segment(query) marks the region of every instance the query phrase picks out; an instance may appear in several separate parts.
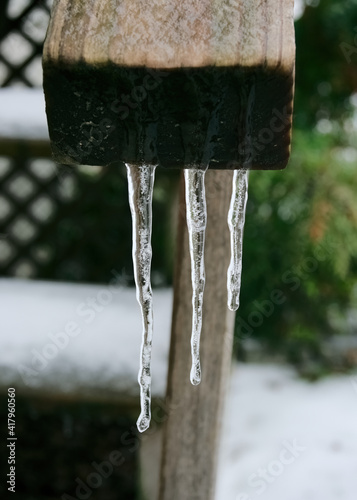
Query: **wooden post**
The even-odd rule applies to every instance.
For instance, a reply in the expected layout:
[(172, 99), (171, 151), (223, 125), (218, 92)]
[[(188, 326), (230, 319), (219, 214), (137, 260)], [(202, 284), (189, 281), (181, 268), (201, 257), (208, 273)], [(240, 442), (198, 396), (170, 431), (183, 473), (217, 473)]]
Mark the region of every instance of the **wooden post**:
[(201, 347), (202, 379), (201, 385), (192, 386), (189, 379), (191, 365), (190, 340), (192, 315), (190, 265), (190, 261), (185, 209), (183, 180), (180, 187), (180, 196), (173, 312), (169, 372), (167, 392), (167, 404), (172, 410), (165, 425), (163, 443), (159, 500), (212, 500), (214, 495), (219, 434), (224, 396), (230, 369), (231, 361), (234, 315), (227, 307), (226, 275), (230, 256), (227, 217), (231, 191), (232, 172), (211, 170), (206, 172), (206, 190), (208, 218), (207, 222), (205, 256), (206, 270)]

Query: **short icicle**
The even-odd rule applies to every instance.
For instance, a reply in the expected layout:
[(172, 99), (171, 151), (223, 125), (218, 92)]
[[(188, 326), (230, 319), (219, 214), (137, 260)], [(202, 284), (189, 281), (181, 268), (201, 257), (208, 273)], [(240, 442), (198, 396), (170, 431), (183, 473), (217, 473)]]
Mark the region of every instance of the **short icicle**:
[(205, 170), (193, 169), (185, 169), (186, 213), (187, 223), (189, 235), (189, 242), (191, 262), (191, 278), (193, 291), (192, 298), (192, 305), (193, 309), (192, 318), (191, 350), (192, 358), (192, 366), (190, 376), (191, 383), (196, 386), (201, 382), (200, 350), (200, 338), (202, 327), (202, 318), (203, 298), (205, 282), (204, 253), (205, 235), (207, 215), (205, 192)]
[(134, 275), (136, 286), (136, 296), (141, 309), (143, 326), (140, 367), (138, 378), (140, 389), (141, 412), (137, 422), (138, 431), (143, 432), (149, 427), (151, 418), (151, 356), (153, 329), (153, 308), (151, 282), (150, 278), (152, 254), (151, 240), (152, 224), (152, 201), (155, 170), (156, 166), (148, 165), (141, 166), (126, 164), (128, 180), (129, 198), (133, 229), (133, 243), (132, 248)]
[(241, 285), (243, 234), (244, 228), (246, 207), (248, 196), (248, 170), (234, 170), (232, 194), (228, 216), (228, 225), (230, 230), (231, 252), (231, 259), (227, 274), (228, 306), (229, 310), (236, 311), (239, 307), (239, 298)]

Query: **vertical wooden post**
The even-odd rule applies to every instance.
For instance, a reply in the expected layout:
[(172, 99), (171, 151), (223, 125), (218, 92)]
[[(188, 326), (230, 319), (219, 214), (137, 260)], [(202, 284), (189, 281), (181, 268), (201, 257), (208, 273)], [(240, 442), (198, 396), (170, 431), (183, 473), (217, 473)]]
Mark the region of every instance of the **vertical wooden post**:
[(224, 396), (230, 369), (232, 346), (234, 315), (227, 307), (226, 275), (230, 256), (227, 217), (232, 186), (232, 172), (211, 170), (206, 172), (206, 188), (208, 219), (207, 224), (205, 254), (206, 273), (201, 344), (202, 382), (197, 386), (191, 385), (189, 378), (191, 365), (190, 342), (192, 310), (191, 300), (192, 294), (190, 274), (190, 261), (185, 211), (183, 179), (181, 185), (173, 312), (167, 396), (169, 406), (172, 410), (165, 425), (164, 431), (160, 483), (160, 500), (213, 500), (215, 485), (219, 434)]

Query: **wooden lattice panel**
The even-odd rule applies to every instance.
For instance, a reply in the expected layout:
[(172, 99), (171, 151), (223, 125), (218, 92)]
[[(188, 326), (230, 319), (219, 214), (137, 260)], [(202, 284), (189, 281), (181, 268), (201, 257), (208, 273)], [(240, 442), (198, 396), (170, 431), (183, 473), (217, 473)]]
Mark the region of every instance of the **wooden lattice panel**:
[[(108, 168), (81, 166), (76, 168), (59, 166), (45, 156), (23, 153), (19, 156), (0, 155), (0, 277), (18, 277), (81, 282), (108, 283), (114, 276), (122, 285), (132, 285), (131, 234), (131, 223), (127, 189), (126, 171), (124, 165)], [(168, 225), (177, 183), (178, 171), (157, 171), (153, 208), (153, 217), (156, 222), (153, 234), (153, 268), (152, 279), (155, 286), (167, 285), (170, 278), (171, 260), (171, 229)], [(21, 153), (21, 146), (16, 149)]]
[(49, 19), (50, 10), (53, 0), (2, 0), (0, 8), (0, 86), (4, 87), (9, 85), (20, 84), (31, 87), (42, 85), (42, 75), (41, 60), (43, 41), (44, 40)]
[[(100, 233), (103, 227), (104, 239), (112, 237), (111, 230), (106, 230), (106, 222), (96, 216), (95, 212), (102, 213), (96, 207), (105, 205), (101, 191), (97, 191), (103, 183), (120, 182), (126, 191), (123, 172), (91, 168), (89, 173), (84, 173), (85, 167), (75, 169), (68, 167), (58, 167), (51, 160), (44, 158), (23, 159), (0, 156), (0, 183), (2, 187), (0, 194), (0, 276), (15, 276), (25, 278), (41, 278), (104, 281), (111, 269), (117, 269), (120, 234), (116, 234), (117, 245), (112, 247), (110, 251), (105, 250), (106, 244), (93, 244), (94, 236)], [(117, 220), (117, 212), (107, 213), (108, 226), (112, 227), (113, 219)], [(129, 258), (130, 252), (129, 247), (124, 249)], [(128, 233), (127, 240), (131, 241)]]
[(38, 244), (46, 228), (53, 219), (60, 205), (65, 203), (66, 197), (71, 199), (70, 193), (62, 192), (56, 173), (55, 165), (50, 160), (40, 159), (27, 160), (17, 158), (16, 161), (7, 157), (0, 157), (0, 176), (2, 187), (0, 198), (0, 274), (5, 275), (12, 275), (24, 277), (36, 276), (40, 267), (52, 257), (47, 247)]

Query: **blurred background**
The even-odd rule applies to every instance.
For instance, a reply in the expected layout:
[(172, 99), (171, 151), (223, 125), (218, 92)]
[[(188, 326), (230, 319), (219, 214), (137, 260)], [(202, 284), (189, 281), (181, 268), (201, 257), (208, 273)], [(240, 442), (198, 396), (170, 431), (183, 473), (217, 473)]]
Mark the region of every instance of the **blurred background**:
[[(63, 300), (77, 292), (76, 305), (91, 295), (98, 295), (116, 277), (115, 285), (132, 288), (131, 222), (127, 197), (126, 173), (123, 167), (109, 169), (83, 166), (76, 169), (52, 163), (44, 114), (41, 61), (42, 48), (52, 0), (1, 0), (0, 11), (0, 270), (3, 305), (8, 303), (5, 325), (1, 327), (3, 358), (0, 362), (2, 378), (1, 426), (6, 418), (6, 388), (10, 382), (19, 384), (18, 423), (22, 443), (18, 453), (18, 499), (75, 498), (76, 478), (86, 478), (93, 468), (92, 462), (106, 460), (118, 440), (125, 464), (103, 481), (101, 487), (88, 487), (96, 499), (135, 499), (141, 494), (137, 476), (147, 451), (156, 446), (155, 433), (141, 452), (127, 441), (135, 442), (136, 389), (124, 387), (100, 401), (94, 395), (98, 389), (92, 380), (77, 380), (69, 389), (56, 387), (55, 363), (41, 372), (41, 382), (30, 383), (24, 379), (20, 361), (9, 338), (30, 336), (23, 326), (32, 321), (35, 336), (52, 328), (50, 312), (48, 324), (36, 323), (42, 307), (34, 305), (22, 318), (21, 304), (26, 307), (26, 293), (56, 297), (52, 282), (61, 282)], [(241, 302), (235, 326), (235, 349), (237, 377), (267, 396), (279, 386), (304, 392), (311, 397), (310, 389), (331, 382), (331, 390), (321, 410), (329, 413), (332, 395), (338, 384), (350, 392), (338, 407), (342, 415), (356, 415), (357, 406), (355, 373), (357, 362), (357, 0), (303, 0), (295, 3), (297, 59), (292, 157), (285, 172), (251, 172), (245, 229)], [(157, 170), (153, 207), (153, 286), (164, 295), (172, 284), (179, 171)], [(239, 484), (231, 482), (236, 470), (244, 470), (244, 451), (224, 437), (217, 500), (246, 500), (258, 492), (245, 486), (247, 476), (274, 457), (274, 446), (249, 465)], [(352, 499), (352, 473), (339, 486), (328, 488), (322, 497), (313, 484), (295, 498)], [(278, 486), (284, 499), (284, 489), (300, 483), (297, 477), (305, 471), (300, 463), (296, 478), (284, 476)], [(263, 498), (280, 498), (274, 484), (261, 494)], [(339, 436), (333, 443), (339, 453), (351, 438)], [(26, 280), (50, 281), (51, 285), (29, 289)], [(110, 307), (126, 302), (125, 291), (113, 298)], [(161, 363), (165, 365), (169, 339), (162, 341)], [(235, 433), (236, 425), (226, 416), (225, 433)], [(335, 468), (334, 455), (326, 466), (325, 480)], [(156, 390), (158, 405), (164, 390), (164, 383)], [(345, 456), (344, 473), (351, 470), (351, 460)], [(243, 401), (234, 392), (232, 404), (243, 405)], [(2, 478), (7, 467), (5, 455), (0, 464)], [(272, 300), (273, 291), (281, 293), (279, 305)], [(241, 422), (241, 429), (255, 418), (248, 415)], [(132, 313), (139, 315), (131, 289)], [(261, 419), (269, 421), (268, 415), (256, 407)], [(282, 438), (267, 427), (264, 434)], [(11, 288), (7, 279), (15, 280), (19, 288)], [(299, 433), (296, 421), (291, 419), (293, 432)], [(104, 387), (110, 380), (97, 375)], [(307, 408), (304, 423), (314, 412)], [(165, 327), (169, 330), (169, 305)], [(94, 288), (75, 288), (90, 283)], [(59, 368), (67, 370), (65, 358)], [(70, 319), (73, 310), (64, 309)], [(48, 312), (55, 306), (47, 302)], [(138, 356), (134, 355), (134, 374)], [(238, 431), (237, 443), (243, 435)]]

